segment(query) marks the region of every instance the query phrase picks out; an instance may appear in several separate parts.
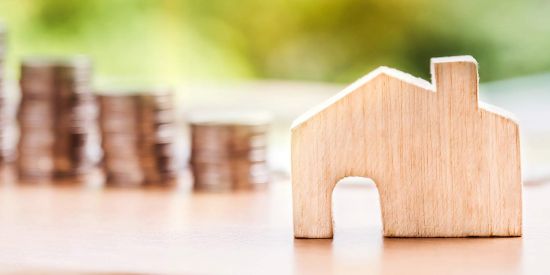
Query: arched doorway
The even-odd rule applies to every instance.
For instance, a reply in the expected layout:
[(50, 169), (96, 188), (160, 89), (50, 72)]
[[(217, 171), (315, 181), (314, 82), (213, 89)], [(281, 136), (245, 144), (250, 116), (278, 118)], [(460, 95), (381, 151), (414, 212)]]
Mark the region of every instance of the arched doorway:
[(344, 177), (336, 183), (332, 193), (332, 208), (333, 232), (337, 235), (341, 234), (347, 237), (374, 233), (381, 234), (382, 224), (380, 205), (380, 199), (376, 185), (372, 179), (365, 177)]

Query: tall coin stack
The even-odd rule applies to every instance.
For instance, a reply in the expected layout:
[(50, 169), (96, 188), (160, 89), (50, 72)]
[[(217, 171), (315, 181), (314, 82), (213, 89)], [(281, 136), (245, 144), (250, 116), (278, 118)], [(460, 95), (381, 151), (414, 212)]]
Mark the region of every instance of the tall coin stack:
[(266, 162), (267, 134), (269, 126), (269, 117), (264, 114), (244, 114), (240, 115), (230, 114), (220, 114), (208, 115), (200, 114), (190, 118), (191, 136), (191, 144), (192, 148), (190, 162), (194, 180), (194, 189), (209, 191), (224, 191), (244, 189), (252, 189), (265, 186), (269, 181), (269, 170)]
[(152, 183), (168, 183), (175, 179), (177, 175), (177, 165), (175, 153), (176, 124), (174, 115), (173, 94), (168, 90), (157, 89), (151, 92), (141, 95), (140, 108), (141, 127), (140, 131), (141, 135), (141, 153), (140, 157), (146, 181)]
[(13, 160), (14, 155), (14, 151), (12, 147), (11, 137), (12, 133), (12, 126), (11, 119), (8, 102), (5, 92), (4, 72), (4, 68), (6, 48), (6, 32), (4, 27), (0, 24), (0, 164), (8, 163)]
[(100, 109), (100, 116), (99, 123), (101, 131), (103, 155), (103, 164), (108, 184), (115, 185), (136, 185), (141, 184), (144, 180), (144, 176), (141, 169), (138, 157), (139, 144), (138, 135), (139, 119), (137, 107), (138, 101), (138, 96), (123, 94), (100, 94), (98, 98)]
[(177, 168), (174, 151), (175, 129), (174, 110), (172, 104), (172, 93), (168, 90), (154, 90), (146, 92), (137, 91), (122, 93), (102, 93), (99, 97), (101, 109), (100, 124), (102, 132), (102, 145), (104, 153), (104, 164), (107, 180), (107, 184), (114, 185), (171, 184), (177, 177)]
[(91, 80), (92, 70), (90, 61), (84, 57), (79, 56), (65, 59), (30, 58), (23, 60), (21, 67), (21, 77), (20, 81), (22, 97), (18, 114), (20, 129), (20, 134), (18, 164), (19, 175), (23, 178), (38, 178), (42, 179), (54, 177), (67, 178), (76, 178), (86, 175), (93, 170), (98, 161), (100, 151), (97, 124), (97, 105), (91, 89)]

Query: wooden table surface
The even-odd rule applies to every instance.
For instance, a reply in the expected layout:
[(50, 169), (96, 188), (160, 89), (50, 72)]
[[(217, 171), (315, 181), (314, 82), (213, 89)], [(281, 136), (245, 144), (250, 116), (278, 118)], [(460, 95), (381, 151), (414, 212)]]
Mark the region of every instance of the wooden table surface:
[(194, 193), (187, 188), (173, 189), (129, 189), (103, 188), (87, 185), (22, 185), (3, 173), (0, 186), (0, 272), (37, 273), (166, 273), (189, 274), (444, 274), (550, 274), (550, 183), (524, 186), (524, 235), (520, 238), (461, 238), (405, 239), (383, 238), (381, 232), (380, 209), (376, 190), (372, 185), (338, 184), (334, 195), (336, 228), (334, 240), (316, 240), (294, 239), (292, 234), (291, 193), (289, 182), (285, 180), (274, 182), (266, 190), (234, 193)]

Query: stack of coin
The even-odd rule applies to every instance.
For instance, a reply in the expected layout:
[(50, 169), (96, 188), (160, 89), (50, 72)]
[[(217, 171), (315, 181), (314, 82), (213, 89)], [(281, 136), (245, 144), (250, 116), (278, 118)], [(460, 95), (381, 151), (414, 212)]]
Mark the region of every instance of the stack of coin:
[(2, 94), (3, 84), (0, 78), (0, 165), (11, 162), (13, 159), (14, 153), (12, 147), (10, 143), (10, 119), (8, 111), (7, 112), (8, 107), (8, 103), (6, 97)]
[(13, 143), (11, 142), (12, 132), (12, 124), (11, 122), (12, 118), (10, 112), (10, 108), (5, 90), (4, 74), (4, 70), (6, 47), (6, 32), (4, 27), (0, 24), (0, 164), (8, 163), (12, 161), (14, 157)]
[(144, 176), (142, 172), (138, 157), (139, 144), (138, 135), (139, 119), (137, 106), (139, 97), (135, 95), (118, 93), (114, 94), (108, 94), (104, 93), (98, 96), (98, 100), (100, 108), (100, 116), (99, 123), (101, 131), (103, 155), (103, 164), (108, 184), (129, 185), (134, 185), (141, 184), (144, 180)]
[(251, 189), (264, 186), (269, 182), (269, 171), (266, 161), (267, 134), (269, 126), (269, 117), (264, 114), (196, 114), (190, 118), (191, 136), (191, 154), (190, 163), (194, 181), (195, 190), (218, 191), (223, 191), (245, 189)]
[(19, 175), (24, 178), (49, 178), (53, 176), (61, 178), (73, 178), (84, 176), (92, 171), (98, 161), (100, 152), (97, 125), (97, 105), (91, 89), (91, 79), (92, 71), (91, 64), (87, 58), (79, 56), (72, 58), (64, 59), (30, 58), (23, 60), (21, 67), (21, 77), (20, 82), (22, 96), (18, 115), (20, 128), (20, 134), (18, 164)]
[(158, 89), (151, 92), (147, 93), (141, 95), (140, 110), (140, 119), (141, 123), (140, 131), (141, 149), (140, 158), (143, 170), (145, 174), (146, 182), (155, 183), (168, 183), (175, 179), (177, 175), (177, 165), (174, 153), (176, 127), (173, 102), (173, 94), (168, 90)]
[(101, 110), (100, 123), (102, 134), (102, 145), (104, 153), (104, 166), (108, 184), (115, 185), (170, 184), (177, 178), (177, 170), (173, 145), (175, 140), (175, 129), (174, 110), (172, 104), (172, 93), (168, 90), (150, 89), (144, 91), (136, 90), (121, 92), (103, 92), (99, 97)]
[(31, 177), (44, 178), (48, 178), (53, 176), (54, 162), (53, 150), (55, 138), (54, 130), (55, 102), (54, 64), (49, 61), (44, 61), (37, 59), (29, 59), (24, 61), (21, 66), (21, 75), (20, 84), (22, 97), (19, 108), (18, 116), (20, 132), (20, 137), (18, 147), (18, 164), (19, 176), (27, 178)]
[(94, 94), (92, 88), (92, 67), (90, 61), (84, 58), (75, 58), (64, 62), (60, 62), (56, 67), (56, 108), (57, 110), (55, 119), (56, 123), (55, 132), (56, 139), (54, 151), (54, 167), (56, 175), (61, 176), (68, 176), (81, 175), (87, 173), (96, 165), (98, 160), (95, 154), (99, 148), (99, 143), (97, 123), (98, 110)]

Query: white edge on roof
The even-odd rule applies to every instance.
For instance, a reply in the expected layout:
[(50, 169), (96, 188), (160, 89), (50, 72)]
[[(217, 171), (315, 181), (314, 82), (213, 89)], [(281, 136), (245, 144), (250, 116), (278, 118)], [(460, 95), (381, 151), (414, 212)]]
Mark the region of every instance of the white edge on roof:
[(478, 108), (499, 115), (499, 116), (507, 118), (511, 120), (517, 124), (519, 124), (519, 119), (512, 113), (506, 110), (496, 106), (480, 101), (478, 103)]
[(468, 55), (464, 55), (462, 56), (440, 57), (435, 58), (431, 58), (431, 64), (438, 63), (451, 63), (462, 62), (475, 63), (477, 66), (478, 62), (472, 56)]
[(361, 87), (373, 79), (380, 75), (386, 75), (410, 84), (427, 90), (434, 91), (433, 85), (429, 82), (425, 80), (400, 71), (392, 68), (382, 66), (367, 74), (327, 100), (309, 110), (293, 121), (291, 128), (292, 129), (303, 123), (330, 106), (334, 103)]

